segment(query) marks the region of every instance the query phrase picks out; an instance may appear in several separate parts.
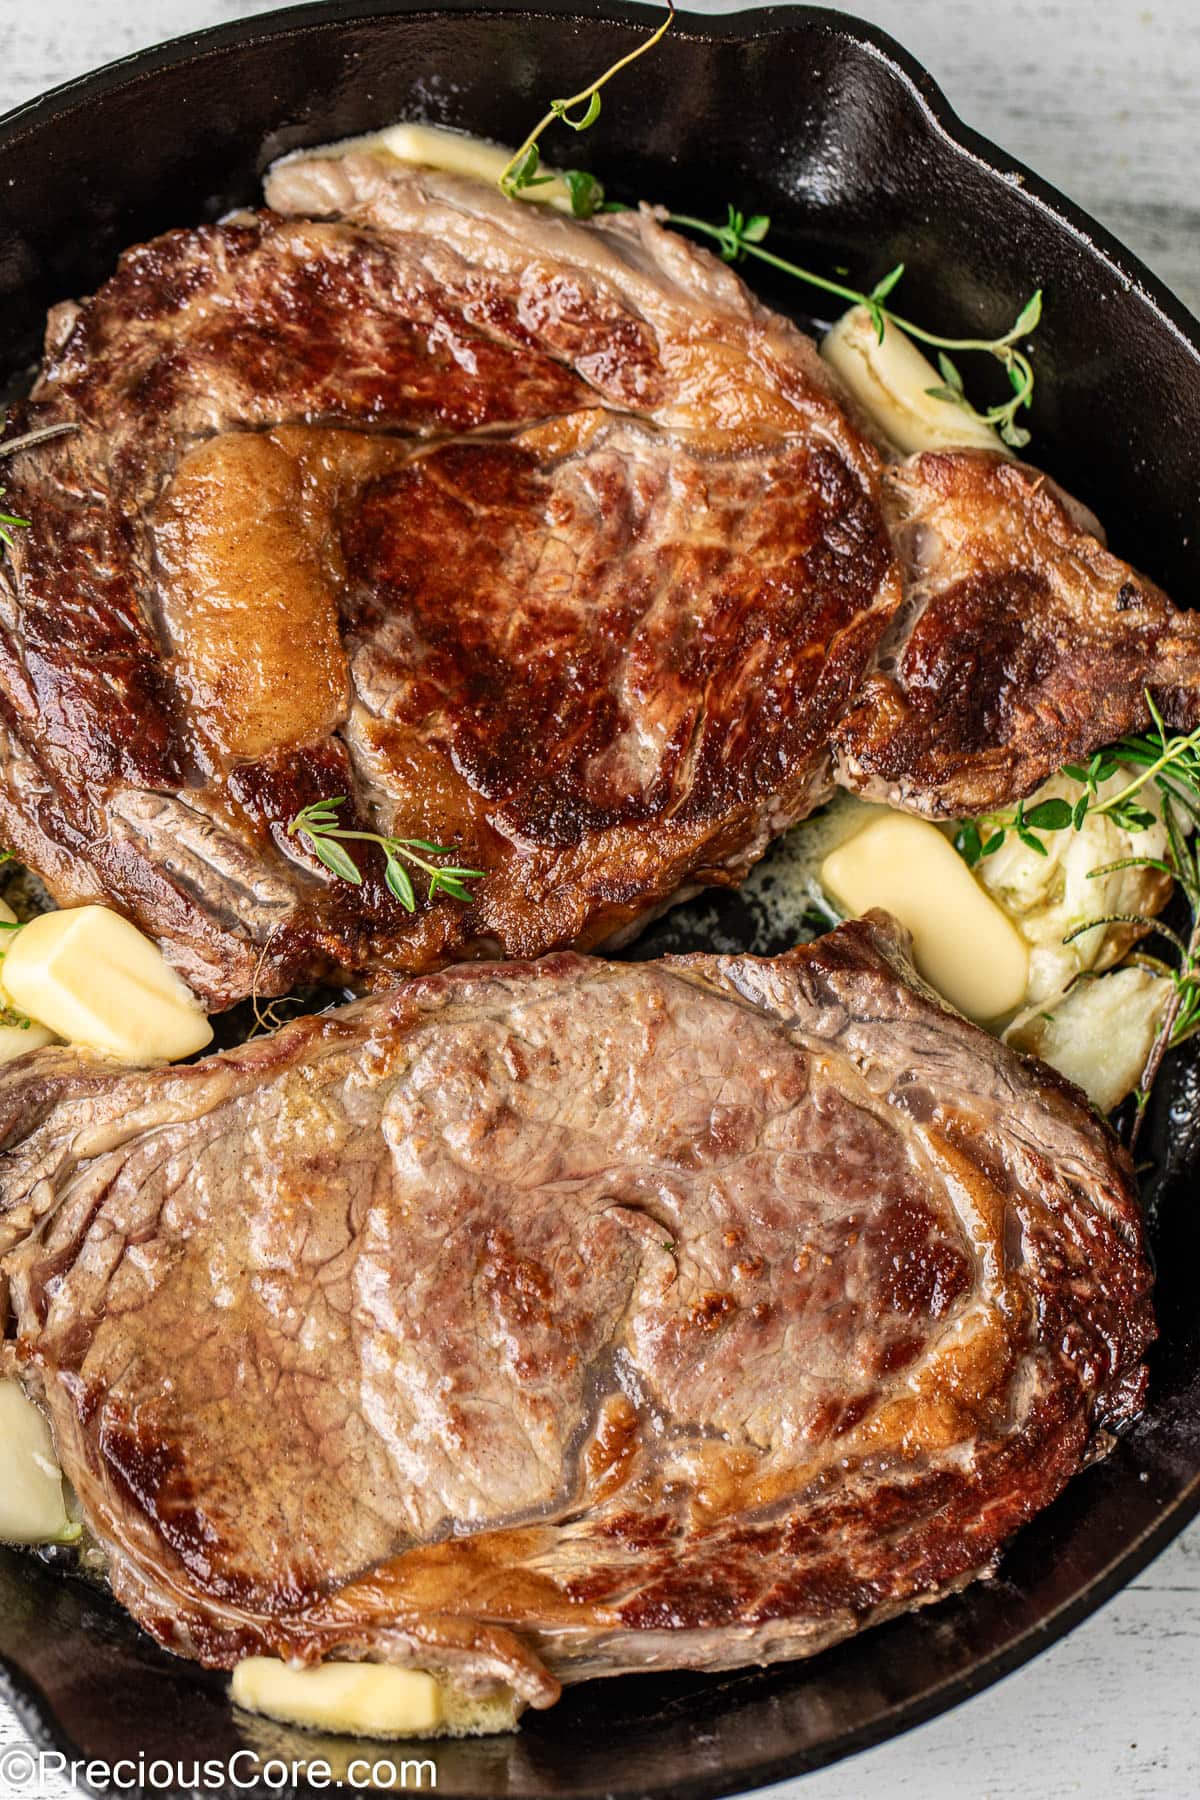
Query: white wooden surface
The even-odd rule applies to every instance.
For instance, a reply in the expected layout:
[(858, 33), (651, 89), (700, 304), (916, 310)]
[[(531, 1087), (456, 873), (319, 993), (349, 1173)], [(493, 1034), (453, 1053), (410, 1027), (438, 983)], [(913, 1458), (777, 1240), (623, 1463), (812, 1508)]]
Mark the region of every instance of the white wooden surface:
[[(858, 0), (850, 9), (890, 30), (935, 73), (961, 115), (1077, 199), (1140, 255), (1200, 313), (1200, 126), (1200, 4), (1193, 0)], [(795, 1800), (919, 1800), (1028, 1800), (1082, 1794), (1102, 1800), (1191, 1800), (1200, 1793), (1200, 1529), (1198, 1524), (1094, 1618), (1037, 1661), (951, 1713), (881, 1748), (771, 1792)], [(257, 0), (0, 0), (0, 112), (68, 76), (187, 29), (271, 10)], [(0, 1746), (19, 1736), (19, 1728), (0, 1711)], [(727, 10), (711, 0), (689, 0), (696, 10)]]

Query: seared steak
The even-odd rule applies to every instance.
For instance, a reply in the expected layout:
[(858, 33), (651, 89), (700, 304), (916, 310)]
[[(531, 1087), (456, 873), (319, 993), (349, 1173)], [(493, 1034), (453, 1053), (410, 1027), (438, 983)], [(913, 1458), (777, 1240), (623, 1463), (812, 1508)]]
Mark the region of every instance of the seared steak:
[[(936, 814), (997, 805), (1145, 718), (1143, 688), (1152, 682), (1173, 721), (1197, 715), (1197, 628), (1102, 548), (1035, 473), (976, 455), (926, 457), (890, 473), (843, 410), (808, 340), (753, 299), (734, 273), (642, 212), (579, 224), (455, 177), (397, 172), (363, 155), (285, 163), (268, 183), (273, 210), (167, 235), (129, 253), (97, 296), (51, 314), (45, 366), (25, 423), (76, 422), (79, 434), (12, 459), (10, 505), (33, 521), (18, 537), (0, 620), (0, 833), (66, 903), (105, 897), (152, 933), (212, 1005), (342, 971), (374, 981), (458, 958), (610, 943), (691, 886), (738, 880), (774, 835), (828, 795), (835, 774)], [(348, 795), (342, 823), (456, 844), (465, 863), (488, 871), (471, 907), (443, 898), (409, 916), (383, 886), (380, 854), (365, 850), (361, 889), (329, 876), (285, 827), (308, 801)]]
[(1200, 718), (1200, 618), (1174, 611), (1159, 589), (1105, 549), (1095, 519), (1040, 472), (993, 456), (941, 452), (924, 454), (883, 472), (885, 507), (903, 569), (905, 600), (878, 642), (868, 675), (834, 732), (838, 781), (871, 797), (942, 819), (974, 815), (1025, 795), (1078, 752), (1066, 746), (1101, 747), (1149, 724), (1143, 695), (1149, 685), (1173, 722), (1192, 728)]
[(629, 966), (562, 953), (537, 963), (458, 966), (186, 1067), (120, 1074), (69, 1051), (50, 1051), (0, 1072), (4, 1262), (14, 1316), (11, 1363), (47, 1405), (62, 1462), (110, 1559), (114, 1589), (142, 1624), (172, 1649), (220, 1667), (252, 1652), (412, 1661), (547, 1706), (562, 1682), (642, 1668), (716, 1668), (803, 1655), (989, 1571), (1009, 1534), (1056, 1495), (1104, 1433), (1137, 1411), (1153, 1322), (1130, 1162), (1075, 1089), (947, 1011), (916, 981), (892, 922), (876, 914), (774, 961), (702, 955)]

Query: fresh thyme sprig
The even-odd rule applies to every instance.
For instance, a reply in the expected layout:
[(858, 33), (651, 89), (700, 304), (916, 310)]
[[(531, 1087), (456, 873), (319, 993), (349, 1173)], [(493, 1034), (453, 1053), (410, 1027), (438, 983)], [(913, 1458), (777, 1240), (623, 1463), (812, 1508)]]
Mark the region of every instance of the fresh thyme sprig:
[[(954, 844), (970, 867), (999, 850), (1011, 833), (1038, 855), (1049, 855), (1041, 833), (1072, 829), (1079, 832), (1087, 817), (1104, 816), (1132, 835), (1155, 825), (1157, 815), (1138, 802), (1138, 796), (1151, 781), (1165, 793), (1193, 797), (1200, 805), (1200, 727), (1188, 734), (1169, 734), (1151, 694), (1146, 695), (1154, 730), (1148, 735), (1127, 737), (1109, 750), (1098, 752), (1087, 766), (1066, 765), (1062, 773), (1081, 785), (1082, 792), (1073, 803), (1062, 797), (1050, 797), (1027, 809), (1023, 801), (1010, 813), (994, 814), (960, 823)], [(1138, 771), (1119, 791), (1101, 800), (1098, 789), (1124, 764), (1133, 764)]]
[[(997, 851), (1011, 833), (1040, 856), (1049, 854), (1040, 832), (1081, 829), (1087, 817), (1105, 816), (1134, 837), (1159, 821), (1141, 799), (1150, 783), (1157, 789), (1168, 848), (1165, 857), (1134, 853), (1089, 871), (1088, 880), (1136, 867), (1170, 875), (1178, 884), (1188, 908), (1189, 923), (1179, 931), (1162, 919), (1136, 913), (1107, 914), (1081, 923), (1065, 935), (1066, 946), (1093, 930), (1120, 925), (1137, 927), (1143, 934), (1157, 936), (1174, 954), (1174, 961), (1139, 950), (1132, 961), (1171, 983), (1171, 992), (1135, 1092), (1128, 1142), (1133, 1149), (1141, 1132), (1152, 1088), (1167, 1051), (1200, 1034), (1200, 727), (1189, 733), (1170, 733), (1151, 693), (1145, 694), (1153, 728), (1146, 734), (1128, 736), (1094, 756), (1086, 766), (1067, 765), (1062, 772), (1082, 787), (1077, 801), (1053, 797), (1025, 809), (1023, 802), (1010, 813), (961, 823), (954, 841), (970, 866)], [(1137, 770), (1117, 791), (1102, 799), (1098, 790), (1124, 766)]]
[(1090, 872), (1093, 879), (1122, 868), (1140, 867), (1168, 873), (1177, 881), (1184, 896), (1190, 921), (1186, 931), (1177, 931), (1162, 919), (1136, 914), (1107, 916), (1078, 925), (1063, 941), (1068, 944), (1088, 931), (1111, 924), (1134, 925), (1162, 939), (1176, 954), (1173, 962), (1140, 951), (1132, 961), (1171, 983), (1171, 991), (1134, 1094), (1134, 1108), (1129, 1129), (1129, 1144), (1132, 1152), (1142, 1130), (1153, 1086), (1167, 1052), (1200, 1034), (1200, 784), (1180, 781), (1161, 771), (1154, 776), (1162, 794), (1163, 822), (1168, 835), (1169, 861), (1151, 857), (1129, 857)]
[[(953, 338), (934, 333), (892, 312), (883, 303), (904, 274), (903, 262), (890, 269), (867, 293), (806, 269), (763, 248), (771, 220), (765, 213), (744, 214), (729, 204), (724, 225), (685, 214), (668, 214), (668, 223), (715, 239), (723, 259), (732, 264), (751, 256), (791, 277), (868, 310), (881, 345), (889, 325), (935, 350), (942, 383), (925, 390), (929, 396), (954, 405), (999, 431), (1003, 443), (1021, 449), (1031, 440), (1028, 430), (1016, 422), (1018, 413), (1031, 407), (1035, 378), (1032, 363), (1018, 342), (1033, 333), (1041, 319), (1043, 291), (1036, 289), (1007, 331), (993, 338)], [(529, 188), (549, 183), (554, 178), (540, 172), (539, 138), (557, 120), (579, 133), (593, 126), (601, 110), (600, 89), (623, 68), (658, 45), (674, 18), (674, 0), (667, 0), (668, 15), (655, 32), (581, 91), (567, 99), (555, 101), (506, 164), (498, 179), (501, 190), (513, 199)], [(961, 374), (948, 353), (984, 352), (1001, 362), (1012, 390), (1009, 399), (979, 412), (968, 399)], [(590, 218), (599, 210), (623, 211), (623, 205), (605, 202), (602, 184), (587, 171), (563, 171), (575, 217)], [(569, 117), (571, 108), (586, 107), (579, 117)]]
[[(14, 548), (14, 539), (11, 532), (15, 529), (29, 528), (30, 520), (12, 513), (0, 511), (0, 542), (10, 549)], [(5, 489), (0, 485), (0, 499), (4, 497)]]
[[(551, 101), (549, 109), (514, 153), (498, 178), (499, 186), (511, 199), (530, 188), (547, 184), (555, 178), (540, 172), (539, 140), (544, 131), (558, 121), (579, 134), (596, 123), (601, 111), (601, 89), (620, 71), (655, 47), (669, 28), (675, 16), (674, 0), (667, 0), (667, 16), (650, 37), (629, 52), (579, 92), (567, 98)], [(591, 217), (604, 201), (603, 187), (588, 171), (566, 170), (562, 175), (571, 199), (573, 213), (578, 217)], [(579, 117), (571, 117), (572, 108), (585, 108)]]
[(296, 814), (288, 824), (288, 833), (304, 839), (324, 866), (337, 876), (355, 885), (362, 885), (362, 873), (344, 845), (348, 841), (362, 841), (378, 845), (385, 853), (385, 886), (410, 913), (416, 910), (416, 895), (406, 862), (421, 870), (428, 878), (428, 899), (433, 900), (440, 891), (466, 904), (474, 898), (463, 883), (483, 877), (484, 871), (453, 865), (437, 865), (427, 858), (453, 855), (453, 848), (417, 838), (400, 838), (340, 827), (336, 810), (344, 803), (344, 795), (316, 801)]
[[(943, 385), (927, 388), (929, 396), (955, 405), (998, 430), (1003, 442), (1016, 449), (1028, 445), (1030, 433), (1016, 421), (1018, 412), (1031, 406), (1035, 373), (1028, 355), (1018, 347), (1019, 341), (1031, 335), (1041, 320), (1043, 290), (1037, 288), (1006, 332), (994, 338), (949, 338), (933, 332), (893, 312), (883, 304), (903, 276), (906, 265), (897, 263), (866, 293), (802, 267), (762, 247), (771, 224), (768, 215), (745, 216), (730, 205), (723, 226), (685, 214), (669, 214), (667, 223), (703, 234), (716, 241), (724, 260), (733, 264), (749, 256), (811, 286), (868, 310), (879, 342), (883, 342), (889, 324), (913, 339), (936, 350)], [(966, 396), (962, 376), (948, 352), (983, 352), (999, 360), (1006, 372), (1012, 391), (1010, 398), (979, 413)]]
[(78, 422), (68, 421), (32, 429), (13, 438), (0, 440), (0, 458), (5, 458), (22, 451), (59, 437), (74, 433), (80, 429)]
[[(6, 458), (16, 453), (79, 429), (78, 423), (72, 421), (37, 428), (0, 442), (0, 458)], [(13, 530), (29, 528), (31, 521), (16, 514), (0, 511), (0, 542), (10, 549), (14, 548)], [(5, 488), (0, 485), (0, 499), (4, 497)]]

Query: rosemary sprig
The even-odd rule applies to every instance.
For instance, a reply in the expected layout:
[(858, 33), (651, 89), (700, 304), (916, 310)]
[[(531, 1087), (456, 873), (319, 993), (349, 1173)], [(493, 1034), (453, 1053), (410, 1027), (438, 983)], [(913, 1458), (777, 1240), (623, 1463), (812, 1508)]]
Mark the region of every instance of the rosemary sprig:
[(417, 838), (400, 838), (344, 828), (338, 824), (337, 810), (344, 802), (344, 795), (316, 801), (296, 814), (288, 824), (288, 832), (306, 841), (320, 862), (332, 873), (355, 885), (362, 885), (362, 872), (345, 846), (346, 841), (361, 841), (378, 845), (385, 853), (385, 883), (391, 893), (410, 913), (416, 911), (416, 897), (407, 862), (426, 874), (430, 901), (442, 891), (460, 902), (471, 903), (473, 896), (463, 883), (483, 877), (483, 871), (454, 865), (437, 865), (427, 858), (453, 855), (453, 848)]
[[(655, 47), (669, 28), (675, 16), (674, 0), (667, 0), (667, 16), (650, 37), (620, 59), (586, 87), (570, 97), (552, 101), (548, 110), (514, 153), (497, 179), (501, 190), (512, 199), (527, 189), (549, 183), (555, 177), (540, 173), (539, 138), (555, 122), (561, 122), (577, 133), (587, 130), (597, 121), (601, 110), (601, 89), (620, 71)], [(561, 176), (567, 186), (575, 217), (591, 217), (601, 205), (604, 197), (602, 185), (588, 171), (568, 170)], [(582, 115), (571, 117), (572, 109), (584, 107)]]
[[(867, 293), (802, 267), (762, 247), (770, 226), (770, 217), (758, 213), (747, 218), (730, 204), (726, 222), (721, 226), (689, 215), (670, 214), (669, 224), (695, 231), (716, 241), (723, 259), (732, 264), (750, 256), (798, 280), (869, 311), (880, 344), (889, 325), (938, 352), (937, 361), (943, 384), (926, 390), (931, 397), (953, 404), (997, 429), (1004, 443), (1016, 449), (1028, 445), (1030, 433), (1017, 423), (1017, 413), (1031, 405), (1034, 386), (1034, 371), (1028, 355), (1017, 347), (1020, 339), (1030, 336), (1041, 320), (1043, 297), (1040, 287), (1033, 293), (1007, 331), (994, 338), (951, 338), (935, 333), (895, 313), (883, 304), (903, 276), (905, 264), (896, 264)], [(962, 376), (948, 352), (983, 352), (999, 360), (1006, 372), (1012, 391), (1009, 399), (979, 413), (966, 396)]]

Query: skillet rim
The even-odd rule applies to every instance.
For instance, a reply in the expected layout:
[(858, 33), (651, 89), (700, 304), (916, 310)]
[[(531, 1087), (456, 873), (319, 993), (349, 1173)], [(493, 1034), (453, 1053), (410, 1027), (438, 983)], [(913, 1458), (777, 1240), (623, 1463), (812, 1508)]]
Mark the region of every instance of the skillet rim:
[[(1200, 362), (1200, 321), (1134, 252), (1063, 192), (961, 118), (932, 74), (888, 32), (855, 14), (801, 2), (699, 14), (677, 7), (674, 34), (699, 39), (747, 41), (789, 32), (797, 21), (859, 44), (899, 75), (919, 102), (929, 122), (955, 148), (1022, 193), (1044, 213), (1108, 262), (1123, 285), (1135, 290)], [(49, 119), (213, 49), (245, 45), (307, 28), (405, 15), (427, 17), (484, 12), (536, 22), (539, 17), (570, 18), (593, 24), (644, 25), (655, 9), (645, 1), (601, 0), (592, 9), (576, 0), (537, 0), (533, 5), (504, 0), (444, 0), (433, 6), (422, 0), (303, 0), (299, 3), (193, 31), (141, 49), (71, 78), (0, 115), (0, 151)]]
[[(1057, 188), (960, 118), (931, 73), (887, 32), (851, 13), (805, 4), (778, 4), (705, 15), (678, 9), (673, 34), (700, 41), (741, 43), (815, 29), (863, 48), (907, 88), (928, 127), (955, 152), (1014, 189), (1041, 215), (1045, 228), (1059, 231), (1099, 258), (1200, 367), (1200, 322), (1136, 254)], [(729, 1774), (687, 1775), (657, 1792), (679, 1800), (718, 1800), (821, 1768), (885, 1742), (944, 1713), (1024, 1665), (1085, 1620), (1132, 1579), (1200, 1513), (1200, 1465), (1189, 1481), (1090, 1581), (1008, 1642), (901, 1702), (883, 1708), (868, 1721), (814, 1747), (767, 1759)], [(298, 4), (188, 32), (138, 50), (57, 85), (0, 116), (0, 155), (39, 127), (88, 108), (92, 102), (214, 51), (241, 48), (333, 24), (363, 23), (401, 16), (431, 19), (483, 13), (536, 23), (545, 18), (645, 27), (655, 9), (625, 0), (543, 0), (439, 0), (308, 0)], [(0, 1692), (37, 1746), (83, 1758), (53, 1700), (20, 1665), (0, 1653)], [(632, 1800), (647, 1789), (580, 1784), (571, 1800)], [(181, 1667), (200, 1687), (203, 1677)], [(317, 1793), (306, 1782), (296, 1793)]]

